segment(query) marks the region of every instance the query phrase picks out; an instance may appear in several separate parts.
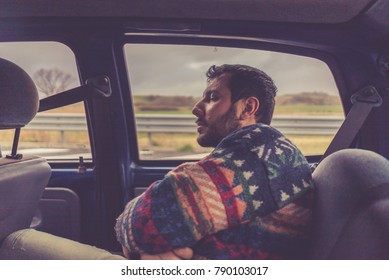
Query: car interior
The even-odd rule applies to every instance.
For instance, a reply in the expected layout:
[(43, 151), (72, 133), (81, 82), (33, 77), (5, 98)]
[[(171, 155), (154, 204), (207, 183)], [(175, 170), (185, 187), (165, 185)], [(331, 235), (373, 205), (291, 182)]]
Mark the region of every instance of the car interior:
[[(183, 162), (196, 160), (210, 151), (197, 148), (186, 137), (192, 139), (193, 119), (187, 112), (205, 85), (204, 70), (213, 63), (245, 63), (262, 66), (280, 83), (273, 123), (301, 148), (312, 168), (315, 191), (314, 220), (311, 251), (307, 259), (389, 259), (389, 132), (387, 121), (389, 113), (389, 0), (339, 0), (329, 1), (309, 0), (295, 1), (281, 0), (183, 1), (173, 0), (91, 1), (6, 1), (0, 0), (0, 156), (0, 258), (10, 259), (10, 248), (41, 244), (56, 244), (60, 248), (53, 258), (66, 260), (75, 246), (81, 246), (80, 259), (124, 259), (121, 255), (107, 253), (122, 251), (114, 233), (114, 224), (126, 203), (143, 192), (149, 185)], [(297, 105), (289, 105), (291, 91), (302, 93)], [(327, 103), (307, 102), (311, 95), (324, 97)], [(45, 82), (51, 80), (56, 89), (52, 92)], [(308, 105), (315, 110), (307, 113), (301, 104)], [(164, 145), (166, 138), (173, 141), (167, 149)], [(16, 252), (11, 259), (20, 259)]]
[(0, 240), (3, 241), (7, 236), (13, 232), (30, 226), (34, 214), (44, 189), (49, 181), (51, 169), (46, 160), (38, 157), (24, 156), (17, 152), (20, 129), (34, 117), (38, 109), (38, 94), (33, 82), (25, 71), (13, 63), (3, 59), (0, 59), (0, 70), (2, 78), (1, 91), (1, 104), (0, 129), (11, 129), (15, 130), (12, 153), (0, 158), (1, 165), (0, 172), (0, 190), (1, 194), (0, 211)]

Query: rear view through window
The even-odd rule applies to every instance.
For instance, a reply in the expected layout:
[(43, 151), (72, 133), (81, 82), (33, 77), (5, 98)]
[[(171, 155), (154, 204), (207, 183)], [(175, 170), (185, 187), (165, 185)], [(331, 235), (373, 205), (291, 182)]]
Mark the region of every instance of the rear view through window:
[[(83, 103), (80, 103), (40, 113), (32, 120), (30, 124), (21, 130), (21, 133), (18, 152), (22, 154), (32, 154), (41, 156), (51, 160), (78, 160), (79, 156), (83, 156), (86, 159), (91, 159), (90, 147)], [(38, 90), (40, 99), (48, 97), (80, 85), (77, 69), (75, 57), (72, 51), (66, 46), (60, 43), (54, 42), (13, 42), (9, 43), (0, 43), (0, 49), (1, 57), (10, 61), (18, 65), (28, 73), (35, 83)], [(1, 135), (1, 140), (0, 144), (4, 154), (8, 154), (12, 144), (13, 131), (0, 131)]]

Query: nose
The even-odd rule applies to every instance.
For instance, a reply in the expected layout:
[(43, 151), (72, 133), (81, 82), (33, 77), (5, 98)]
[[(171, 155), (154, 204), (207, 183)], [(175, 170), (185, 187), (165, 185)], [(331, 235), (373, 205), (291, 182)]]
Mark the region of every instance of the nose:
[(202, 117), (204, 113), (203, 114), (202, 105), (202, 100), (199, 100), (194, 106), (192, 110), (192, 114), (196, 116), (197, 117)]

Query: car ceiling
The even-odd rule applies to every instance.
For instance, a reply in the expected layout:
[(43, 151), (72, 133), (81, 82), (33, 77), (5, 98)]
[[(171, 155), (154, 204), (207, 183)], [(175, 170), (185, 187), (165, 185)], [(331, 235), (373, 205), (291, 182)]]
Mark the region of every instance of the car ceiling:
[(286, 0), (108, 0), (65, 0), (17, 0), (13, 1), (5, 0), (0, 0), (0, 18), (25, 17), (56, 17), (60, 16), (73, 17), (117, 17), (150, 18), (195, 19), (243, 20), (277, 22), (312, 23), (340, 23), (349, 21), (366, 11), (378, 1), (372, 0)]

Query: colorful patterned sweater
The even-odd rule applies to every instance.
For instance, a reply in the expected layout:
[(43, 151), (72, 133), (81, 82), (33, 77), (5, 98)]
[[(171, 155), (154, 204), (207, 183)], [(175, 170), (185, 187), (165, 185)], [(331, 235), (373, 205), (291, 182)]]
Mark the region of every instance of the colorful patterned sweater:
[(277, 130), (267, 125), (258, 124), (242, 128), (225, 137), (210, 155), (197, 162), (182, 164), (167, 174), (163, 180), (154, 183), (140, 196), (129, 202), (118, 219), (115, 228), (119, 242), (131, 252), (155, 254), (165, 252), (174, 248), (192, 247), (197, 258), (223, 259), (303, 259), (309, 240), (311, 209), (312, 184), (310, 167), (301, 152)]

